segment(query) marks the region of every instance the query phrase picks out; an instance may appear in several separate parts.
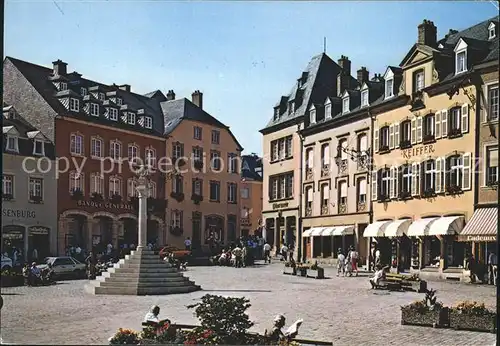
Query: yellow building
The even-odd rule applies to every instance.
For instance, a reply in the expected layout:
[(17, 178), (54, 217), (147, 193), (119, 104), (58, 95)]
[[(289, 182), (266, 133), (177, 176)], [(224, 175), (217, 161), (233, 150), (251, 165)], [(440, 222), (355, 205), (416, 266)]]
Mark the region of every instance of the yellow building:
[(384, 75), (385, 85), (384, 102), (390, 104), (406, 97), (408, 101), (405, 105), (383, 112), (373, 111), (376, 118), (374, 125), (374, 167), (371, 179), (371, 196), (373, 203), (374, 222), (367, 227), (363, 236), (374, 239), (381, 252), (382, 262), (389, 263), (401, 270), (417, 270), (424, 274), (446, 277), (461, 277), (467, 248), (466, 243), (458, 242), (458, 236), (474, 212), (474, 188), (477, 106), (475, 99), (477, 91), (477, 81), (474, 66), (484, 62), (493, 46), (481, 29), (490, 23), (484, 22), (460, 32), (452, 31), (442, 40), (437, 41), (437, 30), (432, 22), (426, 20), (418, 26), (418, 41), (410, 50), (398, 67), (389, 67)]

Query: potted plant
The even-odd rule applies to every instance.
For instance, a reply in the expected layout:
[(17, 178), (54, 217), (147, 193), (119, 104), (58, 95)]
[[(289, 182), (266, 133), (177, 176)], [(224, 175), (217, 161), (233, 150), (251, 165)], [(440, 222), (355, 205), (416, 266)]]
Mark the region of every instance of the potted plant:
[(113, 203), (117, 204), (121, 203), (122, 199), (121, 195), (114, 193), (116, 194), (113, 194), (110, 198), (110, 202)]
[(102, 194), (101, 194), (97, 192), (93, 192), (91, 196), (91, 200), (95, 202), (99, 202), (98, 203), (103, 201), (103, 197)]
[(72, 199), (75, 200), (79, 200), (83, 199), (83, 194), (82, 190), (78, 188), (74, 188), (71, 193)]
[(139, 344), (140, 341), (139, 334), (133, 330), (120, 328), (113, 337), (109, 338), (109, 341), (108, 339), (110, 345), (135, 345)]
[(413, 302), (413, 303), (401, 307), (402, 314), (401, 321), (401, 325), (408, 325), (431, 326), (435, 327), (440, 326), (445, 326), (448, 322), (448, 309), (439, 302), (437, 302), (437, 297), (435, 296), (436, 290), (428, 290), (426, 293), (425, 299)]
[(285, 262), (285, 266), (284, 269), (283, 274), (290, 275), (297, 275), (297, 266), (295, 262), (293, 261), (289, 261), (291, 262)]
[(484, 303), (464, 301), (451, 308), (449, 313), (450, 327), (459, 330), (468, 330), (489, 332), (496, 333), (496, 322), (497, 316), (495, 312), (485, 307)]
[(316, 261), (307, 269), (308, 275), (306, 276), (318, 279), (324, 279), (324, 270), (323, 268), (319, 266), (317, 261)]
[(184, 193), (180, 192), (173, 192), (175, 191), (171, 192), (170, 196), (179, 202), (182, 202), (184, 199)]
[(411, 193), (408, 191), (400, 191), (398, 196), (400, 200), (405, 200), (411, 198)]
[(13, 195), (11, 194), (4, 194), (2, 196), (4, 201), (5, 200), (11, 200), (13, 199)]
[(194, 203), (195, 204), (199, 205), (202, 200), (203, 202), (203, 196), (196, 194), (192, 194), (191, 199)]

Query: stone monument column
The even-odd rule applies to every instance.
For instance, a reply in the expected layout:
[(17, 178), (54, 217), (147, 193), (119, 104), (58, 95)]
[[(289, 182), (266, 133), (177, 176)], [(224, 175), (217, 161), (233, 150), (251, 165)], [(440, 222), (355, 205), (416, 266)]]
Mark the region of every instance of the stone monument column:
[(136, 188), (138, 192), (139, 205), (138, 216), (138, 243), (137, 250), (142, 249), (147, 246), (147, 195), (149, 190), (148, 187), (147, 171), (145, 169), (141, 174), (138, 180), (138, 184)]

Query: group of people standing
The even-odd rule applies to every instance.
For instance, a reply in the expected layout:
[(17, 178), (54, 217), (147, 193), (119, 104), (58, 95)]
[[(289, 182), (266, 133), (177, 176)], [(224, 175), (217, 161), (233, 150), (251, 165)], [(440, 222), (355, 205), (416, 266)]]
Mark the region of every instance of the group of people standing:
[(353, 246), (350, 246), (346, 256), (341, 248), (338, 249), (337, 276), (352, 276), (354, 272), (357, 277), (358, 275), (358, 261), (359, 255)]

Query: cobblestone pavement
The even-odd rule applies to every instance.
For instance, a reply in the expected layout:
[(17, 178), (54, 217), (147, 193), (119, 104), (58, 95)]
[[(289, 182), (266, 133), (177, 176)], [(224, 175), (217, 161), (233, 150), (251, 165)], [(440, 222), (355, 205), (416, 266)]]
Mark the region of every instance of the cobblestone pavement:
[[(400, 306), (422, 298), (422, 294), (407, 292), (397, 292), (373, 291), (369, 289), (367, 274), (356, 278), (337, 278), (329, 267), (325, 271), (330, 279), (318, 280), (282, 275), (282, 265), (272, 264), (239, 269), (215, 267), (192, 267), (186, 274), (202, 286), (203, 291), (182, 295), (136, 297), (132, 296), (92, 296), (83, 292), (84, 281), (66, 281), (55, 286), (30, 288), (26, 287), (2, 288), (4, 306), (1, 312), (1, 331), (4, 342), (23, 344), (106, 344), (108, 338), (120, 327), (140, 330), (141, 320), (151, 305), (158, 304), (162, 309), (160, 317), (168, 317), (179, 323), (197, 324), (197, 320), (186, 306), (195, 302), (206, 293), (236, 296), (245, 296), (250, 299), (252, 306), (249, 310), (250, 317), (255, 323), (254, 330), (264, 331), (278, 312), (286, 315), (288, 324), (299, 318), (305, 319), (299, 334), (301, 338), (331, 341), (336, 345), (355, 344), (388, 345), (404, 343), (410, 345), (494, 345), (496, 341), (494, 334), (405, 326), (400, 325)], [(438, 298), (445, 304), (453, 304), (459, 300), (472, 299), (484, 302), (495, 308), (496, 292), (493, 287), (477, 286), (445, 282), (431, 282), (429, 286), (437, 290)]]

